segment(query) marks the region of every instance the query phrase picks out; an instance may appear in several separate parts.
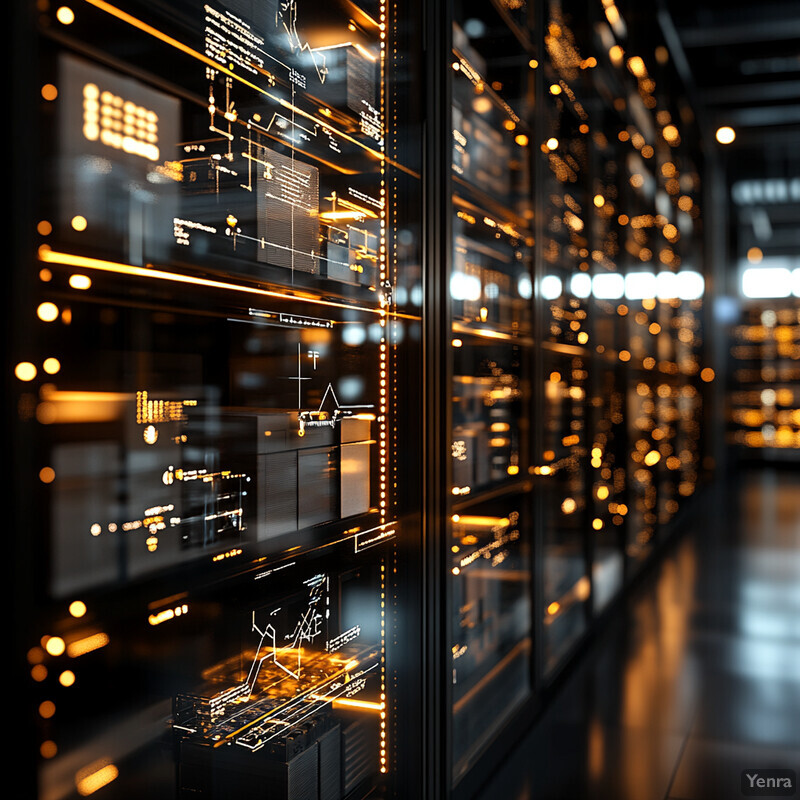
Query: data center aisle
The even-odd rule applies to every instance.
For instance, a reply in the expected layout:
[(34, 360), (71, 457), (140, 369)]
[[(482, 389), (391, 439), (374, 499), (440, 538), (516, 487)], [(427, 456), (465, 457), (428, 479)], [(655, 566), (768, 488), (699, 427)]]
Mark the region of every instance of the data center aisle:
[(782, 767), (800, 772), (800, 473), (764, 469), (745, 473), (706, 497), (689, 531), (635, 591), (577, 663), (538, 722), (487, 786), (476, 796), (481, 800), (576, 799), (651, 800), (727, 800), (741, 796), (741, 772)]

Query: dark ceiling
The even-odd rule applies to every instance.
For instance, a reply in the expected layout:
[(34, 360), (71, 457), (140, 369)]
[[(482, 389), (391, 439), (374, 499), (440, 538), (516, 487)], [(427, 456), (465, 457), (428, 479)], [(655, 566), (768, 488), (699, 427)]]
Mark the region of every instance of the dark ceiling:
[(694, 88), (694, 101), (702, 115), (704, 127), (714, 132), (718, 126), (729, 125), (737, 131), (737, 137), (729, 151), (741, 160), (737, 168), (745, 172), (751, 167), (777, 175), (800, 175), (800, 0), (728, 0), (724, 3), (705, 0), (665, 0), (664, 5), (677, 33)]

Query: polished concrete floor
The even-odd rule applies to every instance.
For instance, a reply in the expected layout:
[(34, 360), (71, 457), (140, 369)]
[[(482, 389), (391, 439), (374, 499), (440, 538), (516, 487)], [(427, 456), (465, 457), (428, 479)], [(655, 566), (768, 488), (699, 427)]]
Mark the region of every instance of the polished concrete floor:
[(725, 800), (741, 797), (742, 770), (793, 769), (800, 775), (800, 472), (764, 470), (743, 473), (709, 495), (694, 519), (691, 528), (614, 614), (595, 641), (583, 652), (543, 714), (488, 785), (476, 796), (482, 800), (577, 800), (584, 798), (607, 800)]

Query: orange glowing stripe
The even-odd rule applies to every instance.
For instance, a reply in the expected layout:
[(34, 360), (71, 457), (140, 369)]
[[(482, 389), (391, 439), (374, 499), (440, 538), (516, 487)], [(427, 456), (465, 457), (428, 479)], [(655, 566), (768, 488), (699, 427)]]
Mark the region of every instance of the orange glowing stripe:
[(373, 62), (377, 61), (378, 57), (373, 54), (365, 48), (359, 43), (355, 43), (354, 46), (365, 58)]
[(67, 645), (66, 652), (69, 657), (74, 658), (81, 656), (107, 645), (110, 641), (108, 635), (104, 633), (98, 633), (73, 642)]
[(213, 68), (237, 80), (286, 108), (298, 113), (365, 150), (380, 160), (384, 160), (385, 156), (316, 117), (294, 106), (290, 103), (268, 92), (243, 78), (231, 70), (144, 22), (102, 0), (85, 0), (90, 4), (156, 38)]
[(128, 401), (133, 399), (133, 393), (94, 392), (88, 391), (57, 390), (50, 387), (42, 387), (41, 394), (42, 398), (46, 400), (66, 402), (110, 402), (119, 403)]
[(351, 310), (355, 309), (369, 313), (396, 318), (419, 319), (418, 316), (377, 309), (324, 300), (302, 293), (288, 294), (254, 287), (250, 287), (154, 269), (52, 251), (45, 247), (41, 247), (38, 254), (41, 261), (45, 262), (134, 276), (214, 288), (250, 294), (294, 300), (303, 300), (314, 304)]
[(354, 10), (362, 16), (370, 23), (375, 27), (379, 27), (379, 23), (371, 16), (365, 11), (359, 7), (355, 7)]
[(305, 652), (303, 648), (291, 648), (293, 647), (281, 647), (275, 648), (275, 652), (281, 655), (297, 655), (301, 656)]
[(118, 770), (116, 766), (110, 763), (78, 780), (76, 775), (76, 787), (79, 794), (83, 796), (88, 796), (110, 783), (118, 777)]
[(383, 711), (385, 707), (384, 702), (379, 702), (361, 701), (349, 698), (335, 698), (332, 702), (332, 708), (356, 708), (373, 711)]
[(498, 526), (507, 527), (510, 523), (509, 518), (504, 518), (489, 516), (482, 516), (460, 515), (458, 522), (463, 525), (485, 527), (493, 527)]
[[(319, 217), (321, 220), (326, 221), (354, 220), (358, 221), (365, 216), (363, 213), (355, 211), (334, 211), (329, 212), (320, 212)], [(374, 219), (376, 215), (372, 215)]]
[[(346, 168), (325, 159), (317, 155), (302, 149), (301, 151), (304, 157), (312, 158), (328, 167), (346, 175), (354, 175), (359, 174), (357, 170)], [(278, 138), (267, 132), (267, 134), (276, 141), (280, 141)]]
[(108, 3), (103, 0), (85, 0), (91, 5), (137, 28), (216, 69), (244, 83), (257, 91), (262, 92), (262, 90), (211, 59), (177, 40), (163, 33), (157, 29)]
[(357, 708), (379, 712), (385, 710), (385, 703), (381, 702), (365, 701), (350, 698), (332, 697), (318, 694), (314, 694), (310, 696), (315, 701), (331, 703), (332, 708)]

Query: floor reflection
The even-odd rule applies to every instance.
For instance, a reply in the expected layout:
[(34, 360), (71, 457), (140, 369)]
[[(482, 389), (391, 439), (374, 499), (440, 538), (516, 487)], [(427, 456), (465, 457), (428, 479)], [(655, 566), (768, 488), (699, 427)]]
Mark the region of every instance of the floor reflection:
[(475, 796), (481, 800), (500, 798), (652, 800), (717, 800), (741, 796), (741, 771), (782, 767), (800, 771), (800, 473), (766, 469), (743, 474), (710, 492), (687, 533), (643, 585), (619, 609), (601, 635), (585, 652), (540, 719), (490, 783)]

